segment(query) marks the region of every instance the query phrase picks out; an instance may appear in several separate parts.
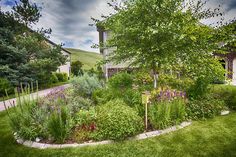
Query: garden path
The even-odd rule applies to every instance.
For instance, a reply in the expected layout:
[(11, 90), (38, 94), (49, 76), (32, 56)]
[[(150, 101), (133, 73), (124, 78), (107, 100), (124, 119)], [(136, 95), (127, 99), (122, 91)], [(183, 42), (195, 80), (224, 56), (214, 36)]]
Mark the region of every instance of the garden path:
[[(67, 88), (71, 85), (67, 84), (65, 85), (59, 86), (43, 90), (42, 90), (38, 92), (38, 96), (41, 97), (45, 96), (55, 89), (60, 88), (62, 87)], [(11, 107), (11, 104), (14, 102), (16, 102), (16, 98), (12, 98), (14, 99), (6, 100), (5, 103), (7, 107)], [(3, 101), (0, 101), (0, 112), (5, 110), (4, 103)], [(33, 97), (36, 97), (37, 95), (37, 93), (32, 93)]]

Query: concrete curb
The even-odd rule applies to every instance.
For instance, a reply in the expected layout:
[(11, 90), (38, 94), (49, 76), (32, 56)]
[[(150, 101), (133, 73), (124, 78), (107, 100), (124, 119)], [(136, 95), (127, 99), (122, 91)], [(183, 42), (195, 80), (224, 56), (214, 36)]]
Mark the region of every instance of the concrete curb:
[[(21, 144), (27, 147), (41, 149), (46, 149), (50, 148), (54, 149), (69, 148), (79, 148), (89, 146), (93, 146), (109, 144), (114, 143), (114, 141), (110, 140), (102, 141), (98, 142), (84, 143), (80, 144), (76, 143), (72, 144), (49, 144), (41, 143), (30, 141), (24, 140), (20, 138), (17, 137), (15, 133), (15, 138), (18, 144)], [(193, 123), (191, 122), (184, 122), (179, 125), (174, 126), (163, 130), (159, 130), (150, 132), (143, 133), (138, 135), (134, 137), (129, 138), (128, 140), (140, 140), (149, 138), (158, 136), (179, 130), (191, 125)]]

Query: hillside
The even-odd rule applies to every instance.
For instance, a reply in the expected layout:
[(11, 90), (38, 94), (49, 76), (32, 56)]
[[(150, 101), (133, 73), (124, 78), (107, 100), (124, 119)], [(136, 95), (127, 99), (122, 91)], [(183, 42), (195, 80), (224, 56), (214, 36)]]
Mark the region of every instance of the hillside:
[(96, 63), (102, 60), (102, 55), (98, 54), (99, 53), (90, 52), (78, 49), (74, 49), (68, 48), (66, 49), (72, 53), (72, 62), (75, 61), (79, 60), (80, 61), (83, 63), (83, 69), (87, 70), (93, 68), (91, 67), (95, 67)]

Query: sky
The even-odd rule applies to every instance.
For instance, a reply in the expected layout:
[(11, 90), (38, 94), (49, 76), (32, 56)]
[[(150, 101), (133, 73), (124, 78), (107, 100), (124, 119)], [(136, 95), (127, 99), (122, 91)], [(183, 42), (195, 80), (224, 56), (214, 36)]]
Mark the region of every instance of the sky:
[[(58, 44), (63, 43), (65, 47), (76, 48), (88, 51), (97, 52), (98, 54), (99, 50), (90, 47), (94, 44), (98, 44), (99, 40), (98, 33), (95, 27), (88, 26), (92, 23), (91, 17), (100, 18), (101, 14), (108, 15), (112, 11), (107, 4), (110, 0), (29, 0), (33, 3), (35, 3), (42, 8), (41, 12), (42, 16), (38, 24), (32, 27), (35, 29), (40, 28), (52, 28), (52, 33), (49, 39)], [(206, 7), (215, 8), (220, 4), (226, 20), (236, 18), (236, 0), (209, 0)], [(11, 8), (17, 0), (0, 0), (0, 5), (2, 10), (7, 11), (11, 10)], [(210, 19), (212, 20), (203, 21), (204, 23), (209, 24), (215, 21), (217, 19)]]

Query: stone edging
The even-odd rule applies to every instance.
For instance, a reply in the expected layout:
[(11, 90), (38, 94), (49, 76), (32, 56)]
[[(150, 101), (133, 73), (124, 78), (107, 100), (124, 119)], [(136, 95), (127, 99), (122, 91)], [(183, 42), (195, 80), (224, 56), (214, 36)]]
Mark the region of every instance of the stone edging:
[[(52, 148), (56, 149), (74, 147), (78, 147), (92, 146), (108, 144), (114, 143), (114, 141), (110, 140), (105, 141), (88, 143), (78, 144), (77, 143), (71, 144), (47, 144), (30, 141), (26, 141), (22, 139), (19, 138), (18, 139), (16, 135), (15, 138), (18, 144), (21, 144), (27, 147), (42, 149)], [(192, 122), (184, 122), (179, 125), (168, 128), (164, 130), (160, 130), (149, 132), (143, 133), (131, 138), (128, 139), (130, 140), (138, 140), (147, 139), (147, 138), (159, 136), (165, 134), (184, 128), (192, 124)]]

